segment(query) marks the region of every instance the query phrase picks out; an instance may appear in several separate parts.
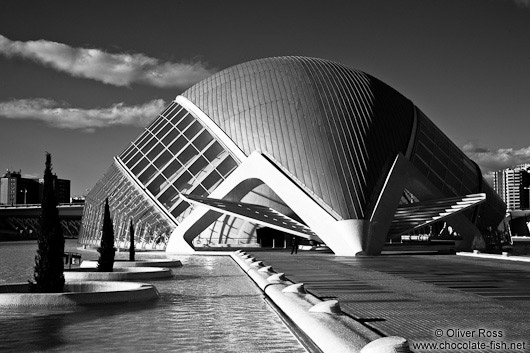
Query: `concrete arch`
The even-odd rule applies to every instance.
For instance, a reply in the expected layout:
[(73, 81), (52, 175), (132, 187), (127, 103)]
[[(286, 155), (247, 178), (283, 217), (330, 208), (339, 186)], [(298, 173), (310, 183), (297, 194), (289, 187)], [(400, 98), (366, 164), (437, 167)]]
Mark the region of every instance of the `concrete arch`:
[[(234, 201), (239, 201), (258, 184), (262, 182), (272, 189), (307, 225), (336, 255), (353, 256), (362, 251), (362, 243), (369, 230), (369, 222), (362, 220), (351, 219), (347, 220), (337, 219), (323, 208), (293, 180), (279, 169), (268, 159), (259, 152), (255, 151), (239, 166), (229, 176), (209, 197)], [(218, 218), (222, 214), (205, 207), (198, 207), (173, 231), (165, 251), (172, 252), (182, 252), (187, 253), (195, 251), (191, 241)]]

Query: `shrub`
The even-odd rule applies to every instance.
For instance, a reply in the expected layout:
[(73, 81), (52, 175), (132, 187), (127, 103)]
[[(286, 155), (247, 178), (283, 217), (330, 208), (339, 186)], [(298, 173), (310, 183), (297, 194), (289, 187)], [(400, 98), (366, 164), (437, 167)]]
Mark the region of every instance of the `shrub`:
[(114, 239), (113, 222), (110, 216), (110, 211), (108, 201), (108, 197), (105, 201), (102, 233), (101, 242), (101, 246), (97, 250), (100, 254), (97, 267), (98, 272), (112, 272), (113, 270), (114, 258), (116, 249), (114, 246)]
[(132, 219), (131, 218), (129, 231), (130, 233), (130, 238), (129, 257), (129, 261), (135, 261), (135, 253), (134, 232), (134, 228)]

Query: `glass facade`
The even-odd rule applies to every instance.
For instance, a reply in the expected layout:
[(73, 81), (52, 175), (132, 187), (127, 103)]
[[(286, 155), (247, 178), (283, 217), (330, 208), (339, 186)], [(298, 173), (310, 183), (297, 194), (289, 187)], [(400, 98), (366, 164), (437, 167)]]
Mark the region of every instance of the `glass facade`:
[(445, 198), (477, 193), (486, 193), (487, 202), (480, 205), (473, 209), (463, 212), (481, 231), (489, 226), (496, 226), (504, 217), (505, 205), (483, 178), (480, 169), (444, 134), (417, 108), (418, 120), (418, 128), (414, 150), (411, 157), (412, 162), (443, 194)]
[(191, 211), (192, 207), (181, 198), (180, 194), (191, 194), (201, 196), (208, 196), (219, 183), (223, 181), (237, 165), (235, 160), (197, 119), (179, 104), (173, 102), (162, 113), (127, 149), (120, 154), (118, 158), (123, 164), (147, 190), (174, 218), (177, 224)]
[[(193, 237), (196, 244), (250, 244), (257, 239), (257, 223), (232, 216), (222, 215), (205, 230), (206, 224), (182, 225), (194, 207), (185, 201), (183, 193), (206, 198), (225, 180), (245, 157), (259, 151), (297, 184), (336, 220), (365, 219), (365, 214), (381, 190), (385, 169), (398, 153), (405, 153), (414, 167), (426, 177), (413, 173), (417, 180), (408, 184), (402, 199), (403, 203), (430, 198), (448, 198), (483, 192), (488, 194), (487, 203), (465, 213), (473, 223), (486, 222), (493, 224), (503, 218), (504, 207), (485, 183), (477, 166), (406, 98), (385, 84), (367, 74), (321, 59), (297, 57), (286, 57), (257, 60), (224, 70), (191, 87), (166, 107), (154, 121), (116, 157), (108, 172), (87, 197), (80, 242), (84, 244), (96, 244), (99, 238), (104, 198), (109, 198), (119, 241), (125, 241), (129, 220), (142, 225), (141, 237), (148, 246), (163, 247), (166, 238), (181, 225), (188, 241)], [(286, 213), (295, 213), (295, 205), (284, 205), (277, 195), (271, 198), (254, 190), (256, 196), (239, 195), (253, 200), (245, 202), (263, 205), (280, 204)]]
[[(122, 207), (123, 199), (129, 197), (128, 193), (144, 194), (144, 204), (151, 204), (153, 208), (151, 219), (157, 214), (166, 220), (155, 227), (164, 228), (162, 242), (156, 234), (154, 238), (155, 246), (163, 246), (169, 235), (168, 232), (178, 225), (192, 210), (193, 206), (184, 201), (180, 194), (190, 194), (200, 196), (208, 196), (238, 165), (233, 157), (205, 127), (202, 123), (183, 107), (173, 101), (115, 160), (129, 176), (129, 181), (117, 165), (113, 165), (101, 181), (91, 192), (87, 198), (87, 207), (85, 212), (81, 240), (82, 244), (92, 244), (94, 239), (99, 239), (102, 208), (95, 204), (101, 205), (107, 195), (109, 198), (109, 204), (122, 219), (125, 212), (129, 214), (128, 219), (133, 218), (136, 223), (142, 212), (128, 212)], [(154, 210), (158, 207), (164, 208), (166, 212)], [(112, 198), (116, 198), (113, 205)]]
[(418, 128), (415, 147), (411, 159), (412, 163), (443, 193), (445, 197), (459, 196), (481, 192), (480, 187), (481, 174), (479, 170), (459, 148), (452, 142), (427, 118), (417, 109), (418, 117)]
[(149, 249), (164, 249), (175, 224), (169, 218), (157, 210), (153, 202), (130, 181), (115, 161), (111, 166), (100, 181), (96, 184), (87, 196), (83, 216), (82, 226), (79, 237), (79, 242), (84, 245), (99, 246), (101, 235), (105, 200), (108, 196), (114, 227), (116, 247), (128, 248), (129, 240), (129, 224), (132, 219), (135, 227), (135, 242), (138, 248)]

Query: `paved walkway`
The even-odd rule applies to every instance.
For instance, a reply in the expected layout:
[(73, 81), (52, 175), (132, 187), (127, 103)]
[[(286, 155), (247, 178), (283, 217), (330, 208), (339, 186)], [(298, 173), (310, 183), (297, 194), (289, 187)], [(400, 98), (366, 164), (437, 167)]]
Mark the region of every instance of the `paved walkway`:
[[(295, 282), (304, 283), (307, 289), (315, 295), (322, 298), (338, 299), (343, 311), (383, 334), (401, 336), (409, 339), (413, 352), (530, 352), (530, 265), (525, 263), (448, 255), (385, 255), (378, 257), (337, 257), (332, 254), (313, 251), (301, 251), (296, 255), (290, 255), (288, 251), (275, 251), (247, 250), (254, 256)], [(418, 344), (431, 344), (421, 348)]]

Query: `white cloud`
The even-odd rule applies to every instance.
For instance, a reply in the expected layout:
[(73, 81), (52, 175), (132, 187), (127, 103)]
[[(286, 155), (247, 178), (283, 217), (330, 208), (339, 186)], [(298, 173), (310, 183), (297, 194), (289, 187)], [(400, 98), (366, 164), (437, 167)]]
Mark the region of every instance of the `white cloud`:
[(0, 54), (10, 58), (16, 56), (32, 60), (37, 63), (71, 75), (77, 77), (92, 79), (108, 84), (119, 86), (128, 86), (133, 83), (149, 85), (160, 87), (171, 87), (186, 88), (213, 74), (215, 70), (207, 67), (203, 62), (184, 62), (180, 63), (162, 62), (155, 58), (150, 57), (140, 53), (132, 54), (125, 53), (117, 54), (108, 53), (99, 49), (83, 48), (76, 48), (60, 43), (42, 40), (22, 42), (10, 40), (0, 34)]
[(163, 99), (153, 100), (142, 105), (130, 106), (126, 106), (122, 103), (115, 104), (108, 108), (86, 109), (70, 107), (66, 104), (43, 98), (37, 98), (33, 99), (23, 99), (0, 102), (0, 116), (13, 119), (27, 119), (40, 120), (58, 128), (75, 129), (82, 129), (86, 131), (93, 131), (97, 128), (119, 125), (145, 126), (157, 116), (162, 110), (166, 104)]
[(521, 149), (505, 148), (494, 150), (473, 143), (469, 143), (463, 146), (463, 150), (466, 155), (477, 163), (481, 169), (484, 176), (488, 181), (491, 181), (494, 172), (503, 169), (526, 163), (530, 163), (530, 146)]

